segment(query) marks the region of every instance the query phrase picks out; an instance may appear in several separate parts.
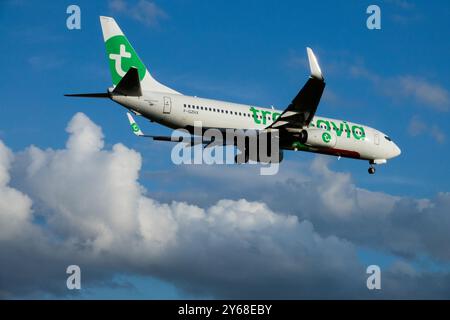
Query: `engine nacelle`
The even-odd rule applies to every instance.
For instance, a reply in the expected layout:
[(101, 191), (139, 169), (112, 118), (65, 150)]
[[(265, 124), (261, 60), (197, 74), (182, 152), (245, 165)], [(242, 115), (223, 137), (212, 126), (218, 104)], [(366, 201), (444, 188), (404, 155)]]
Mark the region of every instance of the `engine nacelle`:
[(337, 138), (335, 133), (331, 131), (324, 130), (322, 129), (316, 128), (314, 129), (306, 129), (301, 132), (300, 139), (301, 143), (312, 147), (325, 148), (331, 148), (335, 146), (337, 141)]

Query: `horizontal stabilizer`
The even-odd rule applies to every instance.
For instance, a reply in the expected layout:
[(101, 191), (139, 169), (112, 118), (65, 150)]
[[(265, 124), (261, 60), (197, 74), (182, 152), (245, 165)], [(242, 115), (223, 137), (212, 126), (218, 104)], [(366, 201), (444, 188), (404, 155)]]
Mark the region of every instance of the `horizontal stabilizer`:
[(208, 140), (204, 140), (200, 138), (193, 137), (169, 136), (164, 136), (150, 135), (144, 134), (134, 119), (130, 112), (127, 113), (128, 120), (132, 129), (132, 132), (137, 136), (142, 137), (151, 138), (156, 141), (177, 142), (184, 142), (187, 146), (192, 146), (200, 144), (206, 144), (210, 147), (216, 145), (214, 141)]
[(145, 136), (134, 119), (130, 113), (127, 113), (127, 116), (132, 129), (133, 133), (138, 136)]
[(84, 93), (82, 94), (64, 94), (64, 96), (71, 97), (76, 97), (93, 98), (110, 98), (110, 94), (108, 93)]
[(130, 68), (123, 78), (119, 82), (112, 92), (114, 94), (122, 95), (127, 96), (142, 96), (141, 86), (139, 78), (138, 69), (134, 67), (130, 67)]

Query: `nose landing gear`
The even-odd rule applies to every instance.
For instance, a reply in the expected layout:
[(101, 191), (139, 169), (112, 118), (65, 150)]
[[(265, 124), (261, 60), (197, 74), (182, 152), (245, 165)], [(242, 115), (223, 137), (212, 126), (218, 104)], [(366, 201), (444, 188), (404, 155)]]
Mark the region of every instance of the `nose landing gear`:
[(368, 173), (371, 174), (375, 174), (376, 170), (374, 166), (374, 163), (370, 161), (369, 164), (370, 162), (370, 168), (369, 166)]

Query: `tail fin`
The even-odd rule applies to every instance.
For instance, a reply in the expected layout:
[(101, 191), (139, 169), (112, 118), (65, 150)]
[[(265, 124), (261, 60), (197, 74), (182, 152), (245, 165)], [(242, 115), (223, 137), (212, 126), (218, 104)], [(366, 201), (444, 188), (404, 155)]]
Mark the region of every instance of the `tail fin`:
[(179, 94), (177, 91), (165, 86), (154, 79), (151, 75), (148, 70), (140, 59), (135, 51), (113, 18), (109, 17), (100, 16), (100, 20), (110, 69), (114, 86), (118, 85), (118, 84), (131, 67), (135, 67), (138, 71), (141, 86), (143, 90), (162, 92), (166, 93)]

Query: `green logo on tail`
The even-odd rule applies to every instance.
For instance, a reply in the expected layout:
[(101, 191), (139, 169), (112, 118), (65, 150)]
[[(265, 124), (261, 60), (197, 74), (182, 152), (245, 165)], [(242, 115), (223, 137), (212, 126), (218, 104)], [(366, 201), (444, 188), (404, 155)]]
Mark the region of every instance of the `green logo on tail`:
[(134, 67), (138, 69), (139, 77), (141, 81), (145, 76), (146, 68), (139, 58), (134, 50), (124, 35), (120, 35), (110, 38), (106, 43), (106, 50), (109, 61), (110, 71), (112, 75), (113, 84), (117, 85), (129, 69), (130, 67)]

